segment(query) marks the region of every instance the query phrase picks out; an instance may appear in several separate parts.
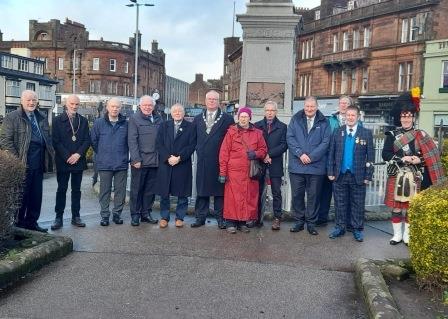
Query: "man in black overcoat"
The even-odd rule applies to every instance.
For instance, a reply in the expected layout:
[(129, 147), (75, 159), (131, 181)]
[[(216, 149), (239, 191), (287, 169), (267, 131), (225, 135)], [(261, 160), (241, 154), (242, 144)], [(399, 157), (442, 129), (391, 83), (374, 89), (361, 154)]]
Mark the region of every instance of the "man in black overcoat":
[(157, 173), (157, 194), (161, 196), (160, 207), (161, 220), (159, 224), (160, 228), (166, 228), (170, 219), (170, 195), (178, 197), (175, 223), (176, 227), (183, 227), (183, 221), (188, 209), (188, 198), (192, 192), (192, 164), (191, 157), (194, 151), (196, 143), (196, 131), (193, 123), (184, 120), (185, 112), (184, 107), (180, 104), (174, 104), (171, 108), (171, 112), (172, 120), (166, 121), (161, 124), (156, 141), (156, 148), (159, 154), (159, 165)]
[(214, 210), (217, 220), (219, 229), (224, 229), (225, 225), (222, 216), (223, 208), (224, 185), (218, 181), (219, 173), (219, 153), (220, 147), (229, 126), (235, 123), (233, 119), (230, 115), (223, 112), (219, 107), (219, 94), (214, 90), (207, 92), (205, 101), (206, 105), (206, 109), (202, 113), (195, 117), (194, 122), (196, 128), (197, 138), (196, 148), (197, 158), (197, 166), (196, 181), (197, 195), (195, 209), (195, 222), (191, 224), (191, 227), (199, 227), (205, 224), (206, 217), (209, 211), (210, 197), (214, 197)]
[(255, 127), (263, 131), (264, 138), (268, 147), (268, 153), (264, 159), (266, 169), (260, 181), (260, 190), (258, 210), (258, 225), (262, 226), (261, 216), (262, 218), (262, 196), (265, 186), (266, 174), (268, 174), (268, 178), (270, 179), (273, 198), (273, 208), (274, 218), (272, 226), (272, 230), (279, 230), (282, 213), (282, 200), (281, 187), (283, 174), (283, 155), (288, 148), (286, 140), (287, 125), (279, 120), (277, 117), (277, 103), (273, 101), (267, 101), (264, 107), (265, 115), (264, 119), (255, 123)]
[(53, 142), (53, 146), (55, 150), (55, 159), (57, 174), (57, 180), (58, 186), (56, 194), (56, 202), (55, 209), (56, 215), (55, 220), (51, 227), (52, 230), (60, 229), (63, 225), (63, 216), (66, 203), (66, 195), (69, 180), (71, 180), (71, 207), (72, 217), (71, 221), (72, 225), (79, 227), (85, 227), (85, 223), (81, 222), (80, 213), (81, 186), (83, 171), (87, 169), (86, 154), (90, 144), (90, 139), (88, 123), (87, 119), (78, 113), (80, 101), (76, 95), (71, 95), (67, 97), (64, 112), (53, 120), (52, 130)]

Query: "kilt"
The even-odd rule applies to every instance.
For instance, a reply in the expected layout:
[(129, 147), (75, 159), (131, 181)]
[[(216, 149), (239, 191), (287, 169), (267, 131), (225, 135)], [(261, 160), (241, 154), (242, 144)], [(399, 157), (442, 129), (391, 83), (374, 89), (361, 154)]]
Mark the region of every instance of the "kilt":
[[(396, 178), (396, 176), (389, 176), (387, 180), (386, 186), (385, 201), (385, 205), (391, 208), (406, 209), (410, 208), (409, 207), (409, 202), (401, 202), (395, 201), (394, 197)], [(417, 192), (418, 190), (419, 192), (421, 183), (419, 179), (417, 179)]]

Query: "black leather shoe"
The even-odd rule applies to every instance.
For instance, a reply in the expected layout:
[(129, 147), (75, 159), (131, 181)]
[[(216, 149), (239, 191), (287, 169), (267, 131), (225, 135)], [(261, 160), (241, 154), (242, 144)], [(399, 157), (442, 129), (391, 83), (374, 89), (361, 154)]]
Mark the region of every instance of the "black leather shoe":
[(80, 217), (74, 217), (73, 219), (72, 217), (71, 224), (77, 227), (84, 227), (87, 225), (83, 222), (82, 221)]
[(318, 233), (314, 226), (310, 226), (312, 227), (307, 227), (307, 232), (308, 230), (309, 234), (314, 235), (318, 235)]
[(51, 230), (55, 230), (59, 229), (63, 227), (63, 221), (62, 217), (56, 217), (52, 225), (51, 226)]
[(158, 223), (158, 219), (153, 219), (151, 215), (147, 215), (145, 216), (141, 216), (140, 222), (141, 221), (143, 223), (156, 224)]
[(48, 230), (47, 228), (43, 228), (36, 224), (36, 225), (27, 229), (32, 230), (45, 233), (49, 231)]
[(222, 219), (218, 219), (217, 224), (218, 222), (218, 228), (221, 229), (225, 229), (227, 228), (226, 224)]
[(109, 226), (109, 218), (103, 217), (101, 220), (100, 225), (103, 226)]
[(295, 224), (291, 229), (290, 227), (290, 232), (299, 232), (304, 230), (304, 225), (300, 224)]
[(123, 220), (120, 216), (116, 215), (114, 215), (112, 219), (112, 220), (115, 224), (119, 225), (123, 224)]
[(201, 226), (205, 225), (205, 221), (202, 221), (198, 219), (196, 219), (196, 221), (190, 225), (193, 228), (201, 227)]
[(140, 224), (140, 216), (136, 215), (138, 216), (132, 216), (131, 223), (132, 226), (139, 226)]

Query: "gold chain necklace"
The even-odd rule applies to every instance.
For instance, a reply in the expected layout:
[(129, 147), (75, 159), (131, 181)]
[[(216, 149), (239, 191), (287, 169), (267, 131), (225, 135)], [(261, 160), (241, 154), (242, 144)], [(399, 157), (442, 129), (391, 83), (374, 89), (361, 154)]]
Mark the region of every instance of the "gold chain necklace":
[[(75, 142), (76, 142), (77, 138), (76, 137), (77, 132), (79, 131), (80, 125), (80, 118), (78, 122), (78, 126), (75, 132), (71, 117), (70, 116), (67, 111), (67, 114), (71, 128), (72, 132), (72, 141)], [(74, 118), (76, 118), (77, 114), (76, 112)]]

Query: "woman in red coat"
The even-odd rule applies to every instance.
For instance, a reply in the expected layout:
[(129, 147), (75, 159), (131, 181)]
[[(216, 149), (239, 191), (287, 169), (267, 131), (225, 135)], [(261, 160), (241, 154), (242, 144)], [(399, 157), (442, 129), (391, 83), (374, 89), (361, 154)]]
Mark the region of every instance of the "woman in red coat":
[(258, 191), (259, 188), (258, 179), (250, 179), (249, 174), (250, 160), (262, 159), (266, 156), (267, 148), (262, 132), (250, 123), (252, 113), (249, 107), (241, 107), (238, 113), (238, 124), (230, 126), (221, 145), (219, 157), (220, 167), (220, 174), (219, 179), (221, 183), (225, 183), (224, 198), (224, 209), (223, 216), (227, 221), (227, 231), (230, 233), (236, 233), (237, 228), (244, 232), (249, 232), (245, 222), (257, 219)]

